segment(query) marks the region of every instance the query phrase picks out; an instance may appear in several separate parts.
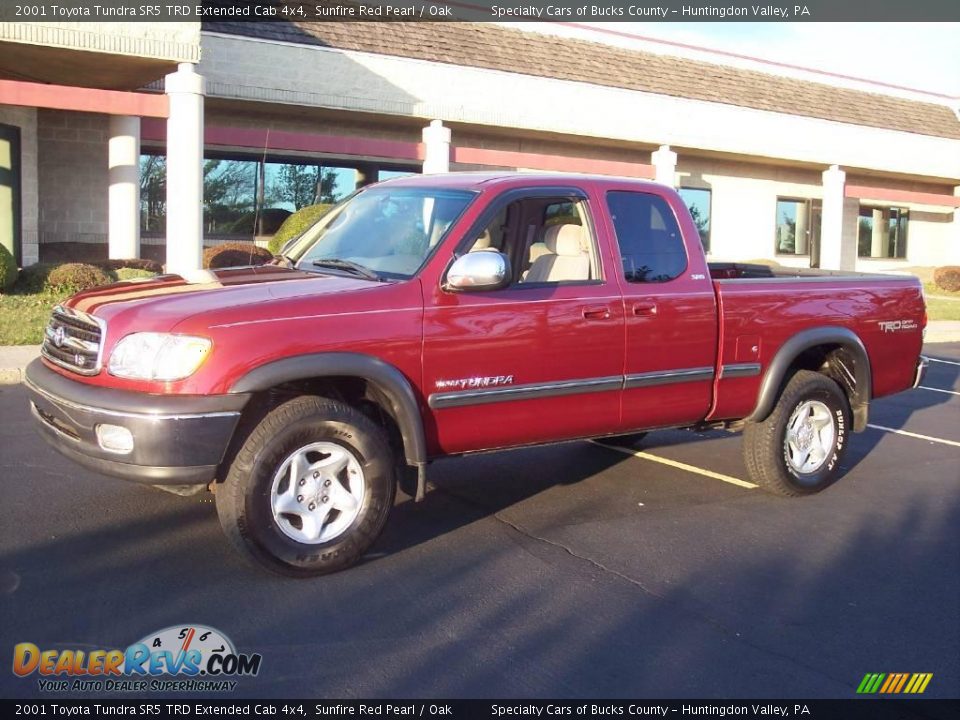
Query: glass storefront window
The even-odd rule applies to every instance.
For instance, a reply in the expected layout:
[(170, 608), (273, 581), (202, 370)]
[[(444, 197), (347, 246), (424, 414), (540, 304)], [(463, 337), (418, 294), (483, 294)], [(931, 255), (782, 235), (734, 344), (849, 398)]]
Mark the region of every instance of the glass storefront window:
[(904, 208), (862, 207), (859, 212), (858, 223), (858, 257), (863, 258), (890, 259), (905, 259), (907, 248), (907, 231), (910, 212)]

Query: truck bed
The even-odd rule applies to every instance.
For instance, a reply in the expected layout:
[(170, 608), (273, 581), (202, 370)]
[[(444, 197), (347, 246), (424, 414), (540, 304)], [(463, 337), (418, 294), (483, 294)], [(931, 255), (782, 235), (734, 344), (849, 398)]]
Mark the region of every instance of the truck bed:
[(870, 397), (885, 396), (911, 387), (915, 371), (915, 359), (920, 352), (926, 320), (921, 283), (914, 277), (769, 267), (761, 265), (733, 263), (713, 263), (709, 265), (717, 298), (719, 311), (719, 349), (718, 367), (751, 364), (759, 364), (759, 373), (725, 377), (719, 372), (709, 421), (748, 416), (757, 399), (763, 374), (785, 342), (811, 326), (843, 328), (854, 333), (865, 346), (871, 367)]

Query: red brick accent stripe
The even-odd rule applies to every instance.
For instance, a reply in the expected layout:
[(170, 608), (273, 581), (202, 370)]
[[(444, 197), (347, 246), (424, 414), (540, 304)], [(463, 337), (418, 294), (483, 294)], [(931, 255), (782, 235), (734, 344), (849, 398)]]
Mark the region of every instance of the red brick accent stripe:
[[(341, 136), (283, 131), (260, 128), (238, 128), (207, 125), (204, 130), (204, 141), (207, 146), (235, 147), (274, 151), (293, 151), (400, 160), (418, 163), (423, 160), (423, 148), (421, 143), (374, 139), (355, 136)], [(166, 141), (166, 125), (160, 122), (144, 122), (141, 131), (143, 140)]]
[(4, 104), (52, 109), (145, 117), (164, 118), (168, 117), (168, 101), (166, 95), (159, 94), (119, 91), (8, 80), (0, 80), (0, 104)]

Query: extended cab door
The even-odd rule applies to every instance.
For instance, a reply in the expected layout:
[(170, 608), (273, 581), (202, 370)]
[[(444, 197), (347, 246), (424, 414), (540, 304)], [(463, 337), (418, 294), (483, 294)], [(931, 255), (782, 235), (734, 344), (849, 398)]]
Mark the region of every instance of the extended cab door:
[(625, 377), (621, 429), (629, 430), (694, 423), (706, 417), (711, 404), (718, 333), (716, 300), (698, 233), (678, 195), (651, 188), (648, 193), (626, 185), (622, 190), (610, 189), (605, 194), (610, 232), (614, 235), (621, 260), (617, 271), (623, 294), (626, 329)]
[(506, 287), (493, 291), (457, 292), (444, 289), (441, 281), (425, 289), (423, 376), (430, 412), (427, 430), (444, 454), (511, 446), (612, 432), (618, 424), (624, 348), (624, 311), (609, 243), (598, 243), (597, 231), (606, 232), (585, 193), (576, 188), (528, 188), (508, 191), (492, 201), (457, 246), (455, 253), (499, 251), (511, 258), (512, 282)]

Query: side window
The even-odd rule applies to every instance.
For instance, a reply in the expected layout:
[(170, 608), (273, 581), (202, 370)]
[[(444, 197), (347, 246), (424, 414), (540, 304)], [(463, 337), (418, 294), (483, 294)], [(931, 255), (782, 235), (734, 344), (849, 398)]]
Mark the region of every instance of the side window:
[(683, 273), (687, 266), (687, 256), (681, 232), (669, 204), (659, 196), (645, 193), (622, 191), (607, 192), (607, 202), (616, 234), (622, 259), (625, 279), (631, 282), (665, 282), (675, 279)]
[(584, 282), (597, 279), (599, 275), (595, 246), (588, 224), (584, 221), (586, 210), (581, 200), (560, 200), (530, 201), (527, 215), (530, 220), (524, 237), (520, 283)]

